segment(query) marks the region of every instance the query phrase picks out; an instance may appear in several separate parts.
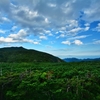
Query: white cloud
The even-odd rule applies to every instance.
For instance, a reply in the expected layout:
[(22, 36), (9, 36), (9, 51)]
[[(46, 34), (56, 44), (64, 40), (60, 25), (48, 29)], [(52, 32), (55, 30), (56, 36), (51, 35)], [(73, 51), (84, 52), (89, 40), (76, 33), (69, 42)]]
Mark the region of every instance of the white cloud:
[(84, 11), (83, 19), (89, 22), (99, 21), (100, 19), (99, 15), (100, 17), (100, 9), (99, 11), (100, 8), (99, 3), (100, 5), (100, 0), (91, 0), (91, 2), (88, 7), (89, 8), (85, 8)]
[(76, 27), (78, 27), (78, 21), (76, 20), (69, 20), (68, 22), (69, 24), (67, 25), (71, 28)]
[[(6, 12), (7, 12), (8, 15), (15, 20), (21, 25), (23, 26), (25, 22), (27, 27), (30, 25), (35, 25), (33, 26), (39, 25), (40, 21), (41, 22), (41, 26), (43, 26), (43, 24), (47, 25), (48, 24), (44, 22), (50, 22), (50, 25), (54, 24), (53, 23), (58, 26), (59, 25), (66, 25), (66, 22), (69, 20), (74, 20), (78, 18), (79, 18), (80, 14), (80, 10), (81, 11), (85, 12), (86, 16), (86, 17), (90, 17), (90, 12), (93, 18), (94, 17), (92, 12), (90, 11), (94, 11), (95, 13), (99, 11), (99, 5), (98, 7), (99, 3), (98, 4), (97, 0), (94, 0), (94, 2), (90, 0), (84, 2), (84, 0), (70, 0), (72, 1), (68, 0), (67, 1), (65, 0), (58, 1), (52, 0), (30, 0), (32, 1), (26, 0), (14, 0), (15, 3), (12, 2), (8, 0), (4, 0), (0, 2), (0, 10), (2, 10)], [(96, 8), (94, 9), (91, 8)], [(30, 23), (27, 22), (29, 21)], [(15, 18), (17, 19), (14, 19)]]
[(0, 33), (3, 33), (4, 35), (5, 31), (5, 30), (0, 29)]
[[(66, 31), (60, 31), (60, 30), (59, 28), (59, 32), (54, 33), (56, 34), (60, 33), (61, 34), (56, 37), (57, 38), (62, 38), (70, 36), (75, 36), (79, 34), (81, 32), (88, 31), (90, 27), (86, 27), (82, 28), (78, 26), (77, 27), (69, 25), (71, 26), (71, 28), (67, 26), (65, 30)], [(69, 28), (69, 29), (68, 30), (68, 28)]]
[(53, 36), (52, 32), (49, 30), (44, 30), (44, 33), (48, 35), (49, 36)]
[(88, 26), (83, 29), (86, 31), (88, 31), (90, 27), (89, 28)]
[(2, 17), (2, 20), (6, 22), (10, 22), (10, 20), (6, 17)]
[[(19, 31), (19, 32), (15, 34), (11, 34), (7, 36), (9, 37), (0, 37), (0, 43), (29, 43), (36, 44), (40, 44), (40, 41), (38, 40), (34, 40), (28, 39), (26, 38), (30, 35), (27, 33), (27, 30), (22, 29), (20, 30)], [(14, 28), (14, 27), (13, 26), (13, 28)], [(16, 27), (15, 26), (15, 28), (16, 28)]]
[(80, 35), (82, 36), (77, 36), (69, 38), (67, 39), (70, 40), (81, 39), (86, 38), (90, 35)]
[(69, 41), (62, 41), (62, 45), (63, 44), (71, 45), (71, 42)]
[(100, 32), (100, 23), (98, 23), (98, 26), (94, 29), (92, 30)]
[(56, 39), (62, 38), (67, 36), (63, 33), (56, 37)]
[[(14, 0), (15, 3), (14, 3), (10, 1), (8, 3), (8, 0), (3, 0), (5, 1), (1, 2), (0, 3), (2, 6), (3, 11), (7, 11), (7, 8), (8, 6), (9, 10), (7, 13), (9, 18), (12, 20), (12, 19), (20, 25), (23, 27), (21, 28), (29, 28), (30, 31), (33, 32), (33, 27), (36, 28), (36, 27), (41, 28), (45, 28), (43, 29), (50, 28), (57, 28), (58, 30), (58, 26), (61, 30), (66, 31), (76, 32), (82, 29), (78, 27), (78, 21), (74, 19), (80, 18), (79, 17), (80, 15), (80, 11), (86, 9), (84, 8), (88, 8), (91, 4), (91, 0), (86, 1), (72, 0), (73, 1), (67, 0), (58, 1), (50, 0), (31, 0), (30, 2), (27, 0)], [(7, 5), (7, 7), (3, 5), (5, 4)], [(69, 30), (66, 30), (67, 29)]]
[(47, 37), (45, 36), (41, 36), (38, 38), (42, 39), (47, 40)]
[(82, 45), (83, 43), (83, 42), (79, 40), (75, 40), (72, 42), (68, 41), (67, 39), (66, 41), (62, 41), (62, 44), (70, 45), (73, 44), (78, 45)]
[(58, 31), (54, 33), (56, 34), (60, 33), (58, 32)]
[(88, 23), (84, 24), (86, 27), (89, 27), (90, 25), (91, 24)]
[(14, 42), (12, 38), (8, 38), (0, 37), (0, 43), (10, 43), (15, 42), (15, 40)]
[(6, 17), (5, 17), (0, 14), (0, 23), (6, 22), (10, 22), (10, 20)]
[(15, 39), (20, 39), (24, 38), (28, 36), (28, 34), (25, 30), (21, 29), (17, 34), (10, 34), (9, 37)]
[(40, 44), (40, 42), (38, 41), (36, 41), (28, 39), (23, 39), (25, 38), (21, 39), (16, 39), (16, 40), (10, 37), (5, 37), (7, 38), (1, 37), (0, 38), (0, 44), (5, 43), (29, 43), (36, 44)]
[(39, 41), (33, 41), (32, 43), (38, 45), (36, 44), (40, 44)]
[(48, 19), (49, 18), (45, 18), (45, 23), (48, 23), (46, 24), (50, 23)]
[[(100, 20), (100, 5), (99, 7), (100, 1), (94, 0), (86, 0), (88, 1), (80, 0), (30, 0), (32, 1), (26, 0), (1, 0), (0, 3), (0, 11), (1, 11), (0, 15), (1, 19), (0, 18), (0, 23), (7, 21), (13, 21), (14, 23), (14, 25), (19, 25), (11, 28), (13, 29), (11, 30), (15, 30), (18, 26), (25, 30), (20, 30), (17, 34), (13, 33), (8, 36), (8, 38), (12, 38), (14, 41), (15, 39), (20, 41), (22, 39), (28, 37), (28, 35), (32, 34), (33, 35), (39, 36), (40, 39), (45, 39), (49, 38), (46, 36), (53, 36), (53, 34), (56, 34), (58, 36), (57, 38), (63, 37), (62, 38), (69, 36), (75, 36), (79, 34), (81, 32), (88, 31), (90, 28), (90, 23), (94, 22), (92, 21), (96, 21)], [(86, 22), (86, 24), (84, 24), (85, 28), (80, 25), (80, 21), (81, 19), (85, 21), (83, 22)], [(97, 30), (100, 31), (100, 27), (98, 24)], [(25, 29), (28, 29), (26, 33)], [(77, 37), (76, 39), (81, 39)], [(50, 30), (54, 29), (53, 30), (53, 31)]]
[(35, 41), (28, 39), (22, 39), (21, 43), (22, 42), (26, 42), (34, 44), (40, 44), (40, 42), (39, 41)]
[(79, 40), (75, 40), (73, 43), (76, 45), (82, 45), (83, 43), (83, 42)]
[(17, 26), (13, 26), (11, 30), (13, 31), (17, 29)]
[(65, 31), (66, 29), (66, 27), (61, 27), (60, 29), (61, 31)]
[(50, 3), (48, 3), (48, 6), (52, 7), (56, 7), (56, 4)]
[(78, 27), (73, 29), (67, 32), (71, 33), (77, 33), (83, 29), (79, 27)]
[(77, 27), (75, 28), (74, 28), (68, 31), (68, 33), (73, 34), (71, 35), (76, 35), (80, 32), (84, 31), (88, 31), (90, 27), (80, 28), (82, 27)]

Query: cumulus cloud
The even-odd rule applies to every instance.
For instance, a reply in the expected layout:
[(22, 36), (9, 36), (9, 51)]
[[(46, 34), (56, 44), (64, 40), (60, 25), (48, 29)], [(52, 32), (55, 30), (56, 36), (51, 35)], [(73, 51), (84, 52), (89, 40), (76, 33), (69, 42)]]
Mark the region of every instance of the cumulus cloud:
[[(58, 19), (62, 20), (59, 22), (63, 22), (62, 23), (67, 20), (71, 19), (75, 19), (79, 17), (80, 11), (81, 10), (85, 11), (84, 10), (84, 9), (89, 7), (92, 3), (92, 1), (90, 0), (84, 2), (84, 0), (70, 0), (72, 1), (68, 0), (67, 1), (65, 0), (60, 1), (54, 0), (31, 0), (30, 2), (27, 0), (23, 1), (25, 0), (13, 0), (11, 1), (16, 2), (12, 4), (11, 2), (7, 0), (2, 0), (4, 1), (0, 2), (1, 7), (2, 5), (1, 9), (2, 8), (6, 11), (5, 9), (10, 8), (10, 10), (15, 10), (12, 12), (16, 12), (12, 14), (16, 15), (20, 15), (18, 16), (21, 17), (20, 14), (21, 12), (23, 16), (24, 14), (28, 16), (26, 17), (22, 16), (25, 18), (26, 18), (31, 14), (32, 15), (31, 18), (35, 17), (33, 16), (35, 15), (38, 16), (36, 15), (40, 16), (44, 15), (44, 17), (46, 17), (51, 20), (52, 18), (55, 22), (56, 20), (59, 24)], [(17, 9), (17, 10), (15, 9), (16, 7)], [(29, 15), (27, 15), (28, 13)], [(34, 13), (35, 11), (35, 14)]]
[(47, 37), (45, 36), (41, 36), (38, 38), (42, 39), (47, 40)]
[(73, 43), (77, 45), (82, 45), (83, 43), (83, 42), (79, 40), (75, 40)]
[(15, 40), (14, 42), (12, 38), (8, 38), (0, 37), (0, 43), (9, 43), (16, 42)]
[(78, 27), (76, 28), (75, 28), (69, 31), (69, 33), (77, 33), (83, 29), (79, 27)]
[(90, 27), (80, 28), (82, 27), (78, 27), (74, 28), (71, 30), (67, 32), (74, 35), (76, 35), (80, 32), (84, 31), (88, 31)]
[(10, 37), (5, 37), (7, 38), (3, 37), (0, 37), (0, 44), (5, 43), (29, 43), (36, 44), (40, 44), (40, 42), (38, 41), (36, 41), (28, 39), (23, 39), (25, 38), (21, 39), (14, 39)]
[(27, 33), (25, 30), (21, 29), (17, 34), (10, 34), (8, 37), (15, 39), (19, 39), (27, 37), (28, 34)]
[[(66, 27), (70, 27), (74, 26), (72, 25), (77, 26), (78, 22), (73, 19), (77, 19), (80, 15), (80, 11), (85, 9), (86, 7), (87, 9), (90, 4), (91, 6), (91, 0), (86, 1), (84, 2), (83, 0), (79, 1), (81, 0), (66, 0), (68, 1), (64, 0), (59, 1), (53, 0), (31, 0), (30, 2), (27, 0), (23, 1), (25, 0), (11, 0), (14, 2), (11, 2), (7, 0), (3, 0), (3, 2), (0, 2), (0, 6), (1, 5), (3, 6), (1, 7), (0, 8), (2, 8), (4, 12), (5, 10), (9, 16), (9, 18), (13, 19), (14, 20), (23, 27), (27, 27), (31, 29), (34, 27), (49, 27), (53, 28), (65, 26), (68, 22), (70, 19), (71, 26), (70, 24)], [(7, 8), (11, 9), (8, 12)]]
[(27, 39), (27, 35), (30, 35), (27, 33), (28, 32), (23, 29), (22, 29), (20, 30), (19, 31), (19, 32), (15, 34), (11, 34), (7, 37), (0, 37), (0, 43), (29, 43), (36, 44), (40, 44), (40, 41), (33, 40), (29, 39)]
[(75, 40), (72, 42), (68, 41), (67, 39), (66, 41), (62, 41), (62, 44), (70, 45), (73, 44), (78, 45), (82, 45), (83, 43), (83, 42), (79, 40)]
[(62, 45), (63, 44), (71, 45), (71, 42), (69, 41), (62, 41)]
[[(94, 21), (100, 20), (100, 16), (99, 18), (100, 12), (100, 7), (99, 5), (100, 1), (94, 0), (86, 0), (88, 1), (80, 0), (30, 0), (32, 1), (26, 0), (4, 0), (0, 1), (0, 11), (3, 13), (0, 13), (0, 18), (1, 16), (0, 23), (6, 21), (12, 21), (14, 22), (16, 26), (12, 27), (12, 31), (13, 31), (19, 26), (23, 29), (27, 29), (27, 33), (25, 30), (20, 30), (17, 34), (13, 33), (8, 36), (8, 38), (10, 38), (14, 40), (18, 40), (18, 36), (20, 41), (22, 39), (27, 37), (31, 34), (37, 36), (39, 36), (40, 39), (45, 39), (49, 38), (46, 36), (52, 36), (58, 33), (57, 38), (63, 37), (62, 38), (69, 36), (75, 36), (79, 34), (81, 32), (88, 31), (90, 28), (90, 23)], [(79, 20), (83, 20), (86, 22), (83, 28), (80, 24)], [(98, 27), (97, 29), (99, 29)]]
[(61, 33), (60, 35), (55, 38), (61, 38), (71, 36), (75, 36), (79, 34), (80, 32), (84, 32), (89, 30), (90, 27), (83, 27), (85, 28), (77, 27), (73, 26), (73, 28), (68, 28), (70, 29), (65, 28), (67, 29), (62, 31), (56, 32), (56, 34)]

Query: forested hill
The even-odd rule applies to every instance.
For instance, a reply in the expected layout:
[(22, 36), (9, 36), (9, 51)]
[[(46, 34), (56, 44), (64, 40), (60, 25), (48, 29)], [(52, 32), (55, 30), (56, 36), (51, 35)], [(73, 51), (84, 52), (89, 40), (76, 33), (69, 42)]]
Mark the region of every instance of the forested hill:
[(0, 62), (62, 62), (64, 61), (59, 58), (47, 53), (42, 52), (35, 50), (30, 49), (26, 49), (22, 47), (8, 47), (4, 48), (0, 48)]

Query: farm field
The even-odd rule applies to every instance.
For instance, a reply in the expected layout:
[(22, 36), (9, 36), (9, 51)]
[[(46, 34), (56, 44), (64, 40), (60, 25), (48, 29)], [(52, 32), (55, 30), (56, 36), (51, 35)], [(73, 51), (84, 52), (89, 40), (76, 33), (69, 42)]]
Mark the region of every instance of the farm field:
[(0, 100), (100, 100), (100, 62), (98, 61), (94, 61), (96, 62), (80, 62), (62, 63), (0, 63)]

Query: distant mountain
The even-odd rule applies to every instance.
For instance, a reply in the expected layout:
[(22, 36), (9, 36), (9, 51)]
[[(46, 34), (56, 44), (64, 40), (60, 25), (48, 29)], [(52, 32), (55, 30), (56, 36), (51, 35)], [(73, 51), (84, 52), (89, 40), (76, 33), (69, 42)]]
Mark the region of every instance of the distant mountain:
[(47, 53), (38, 51), (37, 50), (27, 49), (26, 49), (22, 47), (7, 47), (5, 48), (0, 48), (0, 62), (19, 62), (17, 63), (24, 62), (65, 62), (59, 58)]
[(73, 58), (64, 58), (66, 59), (62, 59), (66, 62), (77, 62), (81, 61), (81, 59)]
[(100, 58), (89, 59), (91, 58), (84, 59), (72, 58), (64, 58), (66, 59), (62, 59), (66, 62), (74, 62), (87, 61), (100, 61)]

